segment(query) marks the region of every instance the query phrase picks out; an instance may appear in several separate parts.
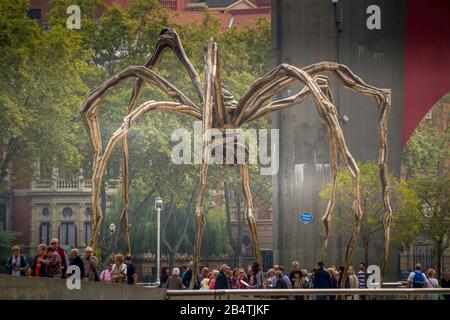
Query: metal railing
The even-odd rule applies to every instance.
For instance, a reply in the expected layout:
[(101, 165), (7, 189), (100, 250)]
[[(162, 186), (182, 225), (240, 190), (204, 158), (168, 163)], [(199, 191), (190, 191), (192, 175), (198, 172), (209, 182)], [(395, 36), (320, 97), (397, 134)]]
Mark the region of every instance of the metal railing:
[(179, 297), (191, 298), (194, 299), (197, 297), (212, 297), (215, 299), (231, 299), (236, 298), (263, 299), (279, 297), (308, 296), (349, 296), (353, 295), (372, 296), (401, 296), (418, 295), (433, 294), (450, 295), (450, 288), (381, 288), (379, 289), (240, 289), (218, 290), (167, 290), (167, 295), (168, 299)]

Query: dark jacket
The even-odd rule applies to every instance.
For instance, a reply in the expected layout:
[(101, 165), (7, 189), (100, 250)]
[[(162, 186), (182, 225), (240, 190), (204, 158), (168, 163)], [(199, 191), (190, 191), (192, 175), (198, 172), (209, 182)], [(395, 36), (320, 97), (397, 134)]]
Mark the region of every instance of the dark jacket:
[(220, 271), (216, 279), (215, 284), (215, 289), (230, 289), (231, 287), (230, 281), (224, 271)]
[[(340, 288), (342, 277), (342, 276), (340, 273), (337, 283), (337, 287)], [(348, 278), (348, 275), (346, 280), (345, 287), (346, 288), (350, 288), (349, 276)]]
[[(26, 256), (21, 255), (20, 258), (20, 262), (19, 266), (21, 275), (23, 276), (26, 274), (26, 270), (27, 270), (29, 266), (26, 258), (24, 257)], [(14, 257), (10, 256), (7, 262), (6, 267), (8, 271), (8, 274), (12, 274), (13, 268), (12, 262)]]
[(188, 288), (192, 277), (192, 271), (193, 270), (189, 269), (183, 274), (182, 278), (182, 282), (184, 286)]
[(331, 279), (329, 273), (323, 268), (319, 268), (314, 272), (313, 283), (313, 288), (331, 288)]
[(83, 280), (85, 271), (84, 268), (84, 264), (82, 260), (79, 256), (77, 256), (74, 258), (69, 259), (69, 265), (75, 265), (79, 267), (80, 269), (81, 278), (82, 278)]
[(283, 278), (281, 279), (277, 279), (275, 287), (275, 289), (288, 289), (288, 286), (285, 280)]

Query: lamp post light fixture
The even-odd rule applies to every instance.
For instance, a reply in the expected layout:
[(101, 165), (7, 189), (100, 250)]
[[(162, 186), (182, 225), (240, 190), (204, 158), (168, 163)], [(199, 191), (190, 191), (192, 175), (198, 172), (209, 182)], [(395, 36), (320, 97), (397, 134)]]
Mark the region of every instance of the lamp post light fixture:
[(160, 215), (161, 211), (163, 208), (163, 200), (160, 196), (155, 199), (155, 209), (157, 212), (157, 264), (156, 279), (156, 283), (159, 284), (160, 282)]
[(116, 225), (113, 223), (111, 223), (109, 227), (110, 232), (111, 236), (113, 236), (116, 230)]

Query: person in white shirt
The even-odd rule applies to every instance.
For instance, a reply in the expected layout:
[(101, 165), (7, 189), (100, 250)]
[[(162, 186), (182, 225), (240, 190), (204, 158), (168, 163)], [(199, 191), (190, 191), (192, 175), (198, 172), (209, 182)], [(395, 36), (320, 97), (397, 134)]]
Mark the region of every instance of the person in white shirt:
[[(435, 277), (436, 272), (434, 269), (430, 268), (427, 271), (427, 287), (430, 288), (440, 288), (438, 280)], [(432, 293), (426, 295), (426, 300), (438, 300), (438, 294)]]
[(114, 257), (114, 264), (112, 268), (111, 275), (111, 279), (112, 283), (116, 283), (127, 284), (127, 266), (124, 262), (123, 264), (124, 259), (122, 255), (117, 253)]

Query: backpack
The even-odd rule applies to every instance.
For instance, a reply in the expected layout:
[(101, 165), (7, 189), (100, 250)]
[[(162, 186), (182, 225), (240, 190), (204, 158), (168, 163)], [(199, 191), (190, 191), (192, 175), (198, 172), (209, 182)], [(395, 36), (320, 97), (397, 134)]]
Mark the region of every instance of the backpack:
[(413, 288), (423, 288), (425, 284), (425, 280), (423, 275), (422, 272), (418, 271), (420, 272), (415, 272), (415, 274), (412, 281)]

